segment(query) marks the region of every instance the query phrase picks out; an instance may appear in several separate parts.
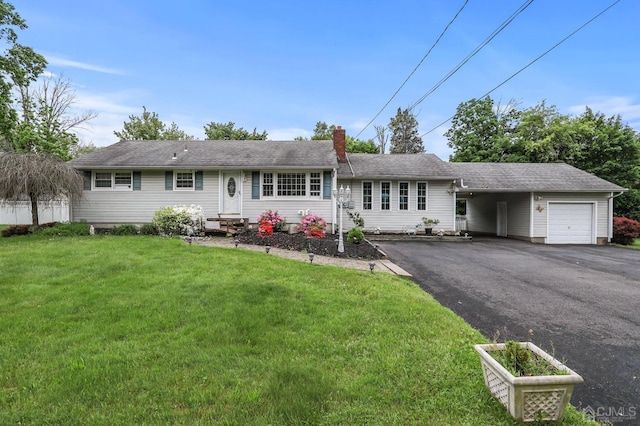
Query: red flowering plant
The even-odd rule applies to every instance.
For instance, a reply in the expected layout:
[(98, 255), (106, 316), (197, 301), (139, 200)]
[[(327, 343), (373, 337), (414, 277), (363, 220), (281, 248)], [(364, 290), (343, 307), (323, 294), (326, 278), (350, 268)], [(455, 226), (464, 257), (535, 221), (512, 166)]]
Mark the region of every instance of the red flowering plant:
[(260, 223), (258, 230), (258, 235), (262, 237), (268, 236), (272, 234), (273, 234), (274, 230), (273, 227), (270, 222), (266, 221), (264, 221)]
[(276, 211), (268, 210), (262, 213), (261, 213), (257, 220), (259, 225), (266, 222), (270, 224), (272, 228), (272, 232), (284, 231), (286, 226), (286, 219)]
[(314, 238), (321, 238), (325, 236), (327, 224), (325, 220), (319, 215), (311, 214), (304, 217), (303, 218), (297, 228), (297, 230), (304, 233), (307, 237)]

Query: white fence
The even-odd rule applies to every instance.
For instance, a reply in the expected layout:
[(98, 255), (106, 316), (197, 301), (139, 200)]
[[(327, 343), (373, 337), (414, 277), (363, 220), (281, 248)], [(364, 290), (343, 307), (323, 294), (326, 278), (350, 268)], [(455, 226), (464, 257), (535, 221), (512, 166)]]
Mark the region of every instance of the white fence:
[[(10, 225), (25, 224), (31, 224), (31, 203), (28, 201), (9, 202), (0, 200), (0, 224)], [(39, 202), (38, 207), (39, 223), (55, 222), (69, 222), (69, 205), (67, 201), (57, 200), (53, 200), (48, 202)]]

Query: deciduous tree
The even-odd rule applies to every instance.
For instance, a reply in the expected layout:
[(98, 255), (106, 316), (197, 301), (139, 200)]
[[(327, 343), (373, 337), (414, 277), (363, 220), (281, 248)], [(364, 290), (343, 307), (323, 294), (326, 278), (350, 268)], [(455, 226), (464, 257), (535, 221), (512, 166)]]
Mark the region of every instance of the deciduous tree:
[(254, 128), (252, 132), (249, 132), (243, 128), (235, 128), (235, 123), (233, 122), (223, 123), (211, 122), (204, 126), (204, 130), (207, 140), (266, 140), (268, 135), (266, 130), (260, 133), (257, 132), (257, 128)]
[(29, 200), (31, 204), (32, 223), (36, 228), (39, 224), (38, 201), (47, 201), (64, 195), (71, 200), (77, 200), (81, 198), (83, 193), (83, 177), (80, 173), (58, 158), (48, 153), (40, 153), (30, 152), (26, 153), (6, 152), (0, 155), (0, 199), (7, 201)]
[(195, 138), (187, 134), (179, 128), (176, 124), (172, 122), (169, 128), (159, 118), (158, 113), (148, 111), (144, 105), (142, 116), (137, 116), (133, 114), (129, 116), (129, 121), (123, 123), (123, 127), (122, 131), (114, 131), (115, 136), (121, 140), (191, 140)]

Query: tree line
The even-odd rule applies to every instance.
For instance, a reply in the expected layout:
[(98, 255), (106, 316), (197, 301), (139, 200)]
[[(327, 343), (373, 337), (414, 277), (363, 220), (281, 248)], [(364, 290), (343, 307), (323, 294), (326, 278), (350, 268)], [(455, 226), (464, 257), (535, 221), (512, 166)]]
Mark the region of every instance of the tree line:
[[(356, 139), (347, 134), (346, 138), (346, 151), (353, 153), (385, 153), (388, 137), (384, 136), (387, 129), (391, 131), (391, 153), (416, 153), (425, 152), (422, 140), (418, 133), (418, 121), (409, 109), (399, 109), (396, 116), (391, 118), (388, 128), (382, 127), (377, 127), (378, 144), (371, 139), (367, 140)], [(140, 116), (133, 114), (129, 115), (129, 120), (123, 123), (123, 128), (119, 131), (114, 131), (114, 135), (121, 140), (194, 140), (195, 137), (186, 133), (174, 122), (168, 125), (160, 119), (157, 113), (148, 111), (145, 105)], [(269, 137), (267, 131), (258, 132), (256, 127), (250, 132), (232, 122), (210, 122), (204, 126), (205, 140), (265, 140)], [(329, 125), (325, 122), (318, 121), (310, 140), (329, 140), (333, 138), (333, 132), (337, 127), (333, 124)], [(293, 139), (300, 141), (310, 139), (303, 136), (297, 136)]]

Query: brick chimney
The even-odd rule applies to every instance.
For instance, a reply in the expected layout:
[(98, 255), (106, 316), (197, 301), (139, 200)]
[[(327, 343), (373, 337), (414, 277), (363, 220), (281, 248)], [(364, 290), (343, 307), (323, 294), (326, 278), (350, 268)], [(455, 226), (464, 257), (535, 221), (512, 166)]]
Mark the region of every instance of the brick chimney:
[(338, 127), (334, 130), (333, 137), (333, 145), (337, 156), (338, 162), (346, 162), (346, 131), (340, 126), (336, 126)]

